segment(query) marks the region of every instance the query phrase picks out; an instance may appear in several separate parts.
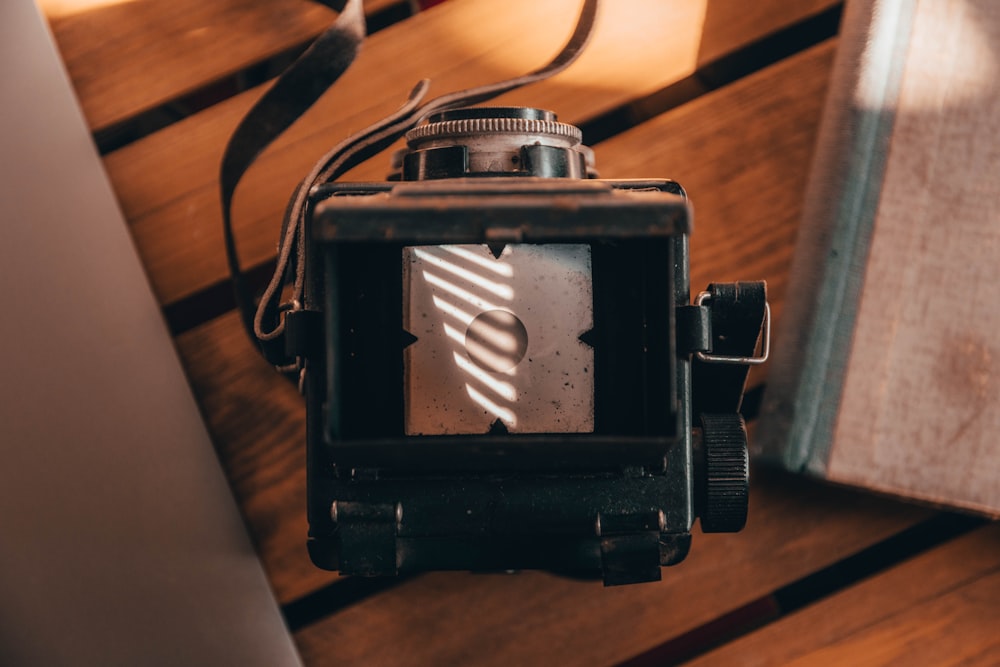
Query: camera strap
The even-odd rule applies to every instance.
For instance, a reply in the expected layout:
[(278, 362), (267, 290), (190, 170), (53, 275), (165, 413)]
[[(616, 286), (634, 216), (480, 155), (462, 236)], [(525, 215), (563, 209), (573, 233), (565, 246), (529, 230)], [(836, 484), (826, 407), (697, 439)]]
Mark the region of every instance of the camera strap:
[[(584, 0), (577, 24), (565, 47), (547, 64), (521, 77), (447, 94), (424, 102), (431, 82), (420, 80), (401, 107), (390, 116), (349, 137), (322, 157), (296, 189), (285, 213), (275, 272), (255, 308), (240, 265), (231, 219), (231, 205), (238, 183), (257, 157), (335, 83), (353, 61), (366, 34), (362, 0), (324, 3), (342, 11), (334, 23), (287, 69), (247, 113), (231, 136), (222, 160), (220, 180), (225, 246), (236, 299), (246, 331), (268, 361), (287, 373), (297, 371), (299, 360), (286, 339), (288, 318), (302, 312), (305, 274), (300, 257), (305, 244), (306, 224), (315, 187), (334, 180), (353, 167), (380, 152), (433, 113), (484, 102), (522, 86), (546, 79), (565, 69), (579, 56), (592, 34), (599, 0)], [(282, 303), (283, 288), (288, 281), (292, 284), (291, 297)]]

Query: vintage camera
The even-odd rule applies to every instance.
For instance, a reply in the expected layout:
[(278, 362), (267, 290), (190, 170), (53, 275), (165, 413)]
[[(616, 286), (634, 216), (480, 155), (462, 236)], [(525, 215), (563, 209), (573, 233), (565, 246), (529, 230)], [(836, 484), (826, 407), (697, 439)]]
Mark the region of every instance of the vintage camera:
[(602, 577), (607, 585), (659, 580), (662, 566), (680, 562), (688, 552), (695, 516), (705, 532), (739, 531), (746, 521), (748, 477), (746, 430), (738, 412), (749, 365), (767, 356), (767, 307), (763, 283), (715, 284), (690, 303), (688, 257), (691, 210), (683, 188), (672, 180), (598, 180), (591, 151), (582, 145), (580, 129), (558, 121), (553, 113), (532, 108), (470, 107), (436, 113), (406, 134), (408, 148), (394, 159), (395, 173), (384, 183), (327, 183), (312, 190), (304, 239), (304, 301), (286, 315), (288, 354), (299, 360), (307, 403), (309, 552), (317, 566), (356, 575), (386, 575), (430, 569), (505, 570), (531, 568)]

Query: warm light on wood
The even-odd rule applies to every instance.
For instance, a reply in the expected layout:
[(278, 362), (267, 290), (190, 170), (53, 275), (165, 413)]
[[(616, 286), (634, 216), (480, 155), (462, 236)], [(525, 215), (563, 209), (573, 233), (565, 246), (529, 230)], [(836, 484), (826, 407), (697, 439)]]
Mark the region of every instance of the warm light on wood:
[(84, 12), (103, 8), (115, 5), (134, 3), (137, 0), (37, 0), (39, 6), (43, 12), (50, 20), (57, 19)]

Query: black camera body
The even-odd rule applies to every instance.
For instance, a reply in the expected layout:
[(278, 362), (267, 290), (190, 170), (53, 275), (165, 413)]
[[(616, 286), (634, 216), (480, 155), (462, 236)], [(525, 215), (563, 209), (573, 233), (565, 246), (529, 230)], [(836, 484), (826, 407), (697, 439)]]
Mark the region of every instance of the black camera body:
[(738, 414), (745, 379), (767, 314), (763, 283), (714, 284), (691, 305), (688, 258), (691, 211), (684, 189), (671, 180), (602, 180), (595, 177), (591, 152), (580, 144), (580, 131), (540, 109), (466, 108), (437, 114), (407, 134), (408, 146), (389, 181), (376, 183), (328, 183), (312, 191), (306, 234), (304, 303), (286, 315), (288, 353), (300, 360), (307, 404), (309, 553), (317, 566), (356, 575), (385, 575), (432, 569), (505, 570), (530, 568), (601, 577), (607, 585), (659, 580), (661, 566), (680, 562), (688, 552), (694, 519), (700, 516), (704, 531), (739, 531), (746, 520), (748, 467), (745, 426)]

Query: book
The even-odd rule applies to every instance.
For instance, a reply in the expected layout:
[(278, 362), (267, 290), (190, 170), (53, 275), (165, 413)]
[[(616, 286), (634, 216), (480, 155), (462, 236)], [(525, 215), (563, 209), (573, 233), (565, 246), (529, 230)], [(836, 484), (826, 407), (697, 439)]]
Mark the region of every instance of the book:
[(763, 460), (836, 482), (995, 517), (1000, 516), (1000, 266), (1000, 4), (984, 0), (866, 0), (847, 3), (790, 279), (790, 293), (778, 329), (753, 454)]

